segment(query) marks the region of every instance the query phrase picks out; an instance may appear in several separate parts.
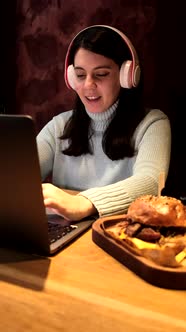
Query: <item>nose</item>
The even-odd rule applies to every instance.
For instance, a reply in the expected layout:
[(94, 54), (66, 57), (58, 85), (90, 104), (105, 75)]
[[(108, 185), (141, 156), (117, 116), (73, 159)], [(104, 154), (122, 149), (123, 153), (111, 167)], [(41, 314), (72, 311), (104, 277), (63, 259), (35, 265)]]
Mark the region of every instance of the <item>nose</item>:
[(87, 75), (85, 81), (85, 86), (88, 87), (95, 87), (96, 85), (96, 83), (94, 77), (91, 75)]

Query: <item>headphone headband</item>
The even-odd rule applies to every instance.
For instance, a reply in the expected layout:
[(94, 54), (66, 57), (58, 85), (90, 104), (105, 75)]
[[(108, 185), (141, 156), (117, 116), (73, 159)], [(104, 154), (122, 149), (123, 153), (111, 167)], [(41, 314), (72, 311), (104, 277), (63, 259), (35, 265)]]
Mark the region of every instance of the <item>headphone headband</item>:
[(106, 25), (94, 25), (87, 27), (82, 30), (77, 34), (75, 36), (72, 40), (68, 47), (65, 59), (65, 69), (64, 76), (65, 82), (68, 88), (74, 88), (73, 83), (73, 79), (74, 73), (72, 73), (72, 67), (74, 67), (70, 64), (69, 66), (69, 57), (71, 49), (72, 46), (77, 36), (79, 36), (82, 32), (94, 27), (102, 27), (110, 29), (114, 31), (121, 36), (121, 37), (124, 41), (128, 47), (130, 51), (132, 57), (132, 61), (129, 60), (124, 62), (121, 67), (120, 72), (120, 83), (122, 87), (127, 88), (135, 87), (138, 85), (140, 78), (140, 69), (138, 57), (135, 49), (132, 43), (126, 35), (119, 30), (113, 27)]

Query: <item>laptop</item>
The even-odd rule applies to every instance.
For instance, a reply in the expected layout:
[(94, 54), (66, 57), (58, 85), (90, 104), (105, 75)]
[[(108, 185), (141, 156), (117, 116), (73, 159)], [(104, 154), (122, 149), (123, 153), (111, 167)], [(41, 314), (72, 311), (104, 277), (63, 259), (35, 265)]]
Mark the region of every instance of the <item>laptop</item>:
[(36, 133), (34, 120), (28, 115), (7, 115), (1, 114), (0, 117), (0, 247), (16, 248), (35, 254), (50, 256), (56, 253), (78, 237), (91, 226), (96, 217), (89, 217), (77, 222), (71, 222), (56, 214), (48, 213), (44, 206), (42, 190), (40, 169), (36, 139)]

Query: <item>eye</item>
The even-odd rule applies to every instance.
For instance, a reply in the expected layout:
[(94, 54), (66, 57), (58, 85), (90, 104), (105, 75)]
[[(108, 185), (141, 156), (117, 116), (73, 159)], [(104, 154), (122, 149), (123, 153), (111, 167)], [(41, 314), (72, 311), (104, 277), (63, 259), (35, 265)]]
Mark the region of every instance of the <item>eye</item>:
[(95, 76), (98, 77), (105, 77), (109, 75), (109, 72), (102, 72), (104, 73), (100, 72), (102, 73), (96, 73)]
[(84, 74), (76, 74), (77, 78), (81, 79), (86, 77), (86, 75)]
[(104, 80), (108, 75), (109, 77), (110, 72), (104, 72), (106, 71), (102, 72), (104, 71), (99, 72), (101, 71), (97, 72), (94, 74), (94, 78), (98, 80)]
[(76, 69), (75, 72), (77, 78), (81, 80), (85, 78), (86, 76), (86, 74), (84, 70), (80, 69)]

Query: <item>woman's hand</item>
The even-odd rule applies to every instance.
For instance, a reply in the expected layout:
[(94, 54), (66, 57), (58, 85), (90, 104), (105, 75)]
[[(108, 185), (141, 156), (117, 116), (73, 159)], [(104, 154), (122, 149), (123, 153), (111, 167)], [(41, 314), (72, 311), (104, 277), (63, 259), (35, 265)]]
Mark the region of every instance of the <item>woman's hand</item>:
[(79, 220), (90, 215), (95, 214), (97, 210), (96, 209), (92, 203), (86, 198), (82, 196), (78, 196), (76, 195), (70, 194), (55, 186), (49, 183), (44, 183), (46, 184), (42, 184), (43, 194), (45, 207), (55, 210), (56, 213), (61, 215), (66, 219), (73, 220), (71, 221)]

